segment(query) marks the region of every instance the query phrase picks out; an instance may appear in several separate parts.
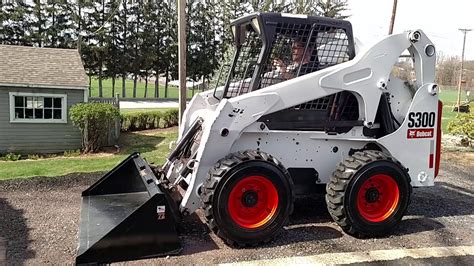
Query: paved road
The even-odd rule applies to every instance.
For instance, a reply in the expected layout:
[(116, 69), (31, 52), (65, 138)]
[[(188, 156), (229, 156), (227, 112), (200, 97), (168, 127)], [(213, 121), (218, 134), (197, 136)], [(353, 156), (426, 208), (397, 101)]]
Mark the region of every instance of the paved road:
[[(423, 264), (468, 264), (472, 262), (474, 241), (474, 158), (471, 154), (445, 154), (442, 163), (442, 168), (435, 187), (415, 189), (407, 215), (393, 235), (384, 238), (358, 239), (345, 235), (331, 219), (328, 213), (322, 196), (297, 201), (289, 224), (274, 241), (258, 248), (235, 249), (227, 246), (217, 237), (208, 231), (206, 226), (201, 221), (202, 213), (198, 212), (186, 218), (183, 222), (184, 231), (180, 237), (183, 245), (181, 256), (129, 262), (133, 265), (154, 264), (196, 264), (248, 262), (252, 264), (283, 264), (288, 260), (301, 261), (311, 263), (378, 263), (382, 261), (390, 265), (411, 263), (416, 265)], [(0, 237), (6, 240), (6, 259), (8, 264), (69, 264), (73, 263), (76, 250), (80, 208), (80, 192), (100, 177), (100, 173), (87, 175), (83, 174), (57, 178), (42, 178), (4, 182), (0, 182)], [(342, 258), (350, 258), (343, 261), (338, 261)]]

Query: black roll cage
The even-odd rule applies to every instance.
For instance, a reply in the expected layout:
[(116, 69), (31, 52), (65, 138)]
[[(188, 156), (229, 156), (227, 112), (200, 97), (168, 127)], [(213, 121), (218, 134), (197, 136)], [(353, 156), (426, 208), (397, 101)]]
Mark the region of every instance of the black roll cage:
[[(275, 13), (254, 13), (239, 18), (231, 22), (232, 30), (234, 34), (234, 44), (236, 49), (230, 69), (228, 72), (224, 88), (223, 97), (226, 98), (228, 91), (242, 47), (242, 36), (243, 32), (251, 30), (255, 31), (262, 40), (262, 47), (260, 51), (250, 83), (248, 91), (259, 90), (260, 80), (263, 72), (265, 68), (265, 64), (270, 56), (273, 42), (275, 41), (276, 26), (282, 23), (295, 24), (312, 24), (311, 36), (316, 26), (323, 26), (332, 27), (343, 30), (347, 36), (348, 44), (348, 55), (350, 60), (355, 57), (355, 52), (351, 22), (341, 20), (323, 17), (294, 15)], [(306, 42), (304, 54), (308, 51), (310, 37)], [(298, 72), (299, 75), (301, 68), (301, 63)], [(216, 91), (214, 91), (214, 97), (216, 97)]]

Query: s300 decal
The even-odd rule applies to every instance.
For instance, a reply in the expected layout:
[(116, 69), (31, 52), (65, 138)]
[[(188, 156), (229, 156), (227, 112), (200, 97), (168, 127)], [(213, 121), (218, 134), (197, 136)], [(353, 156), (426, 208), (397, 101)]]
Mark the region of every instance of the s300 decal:
[(434, 138), (434, 129), (436, 118), (436, 112), (411, 112), (408, 116), (408, 126), (409, 128), (407, 132), (407, 139), (428, 138)]

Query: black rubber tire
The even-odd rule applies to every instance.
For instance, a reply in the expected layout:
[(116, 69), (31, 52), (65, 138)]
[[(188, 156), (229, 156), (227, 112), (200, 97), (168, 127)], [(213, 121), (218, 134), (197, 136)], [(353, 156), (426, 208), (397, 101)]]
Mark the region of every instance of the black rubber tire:
[[(204, 209), (205, 215), (209, 228), (229, 245), (238, 247), (251, 246), (255, 246), (270, 241), (281, 229), (288, 221), (289, 216), (293, 210), (293, 183), (289, 173), (277, 159), (266, 153), (259, 151), (250, 150), (248, 151), (234, 153), (221, 160), (210, 170), (202, 191), (201, 197), (204, 204)], [(270, 220), (260, 227), (250, 229), (242, 227), (232, 220), (228, 210), (228, 200), (230, 192), (237, 182), (247, 176), (256, 174), (262, 176), (272, 182), (276, 189), (278, 194), (278, 204), (275, 213)]]
[[(410, 178), (406, 169), (396, 160), (380, 151), (367, 150), (357, 152), (347, 158), (339, 164), (326, 187), (326, 201), (329, 212), (335, 222), (348, 234), (358, 238), (371, 237), (378, 237), (390, 234), (393, 230), (400, 222), (406, 211), (409, 204), (412, 190), (410, 183)], [(399, 190), (399, 201), (393, 213), (381, 222), (372, 222), (365, 219), (361, 216), (357, 207), (357, 194), (363, 183), (363, 182), (375, 174), (386, 174), (393, 178), (397, 185)]]

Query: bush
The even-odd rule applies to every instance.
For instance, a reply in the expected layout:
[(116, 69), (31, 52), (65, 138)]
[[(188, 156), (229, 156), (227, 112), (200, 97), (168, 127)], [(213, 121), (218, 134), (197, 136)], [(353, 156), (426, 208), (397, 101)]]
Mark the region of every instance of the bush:
[(163, 116), (164, 128), (173, 126), (178, 125), (179, 119), (179, 112), (177, 109), (174, 109), (164, 112)]
[(111, 122), (120, 117), (120, 112), (115, 106), (105, 103), (80, 103), (71, 107), (70, 112), (70, 116), (72, 123), (80, 129), (82, 136), (82, 142), (84, 153), (96, 152), (101, 147), (104, 140), (104, 136), (108, 136), (108, 129)]
[(1, 160), (8, 161), (18, 161), (21, 157), (21, 155), (19, 154), (11, 153), (7, 153), (9, 154), (4, 155), (6, 156), (0, 157)]
[(42, 156), (38, 154), (28, 154), (27, 157), (27, 159), (31, 160), (35, 160), (42, 159)]
[(178, 110), (173, 109), (164, 112), (160, 111), (154, 111), (130, 113), (122, 114), (121, 118), (121, 130), (125, 132), (130, 131), (137, 131), (150, 129), (163, 128), (174, 126), (178, 124)]
[(66, 157), (76, 157), (80, 155), (81, 155), (81, 151), (79, 150), (70, 150), (68, 151), (64, 151), (63, 156)]
[(463, 137), (463, 138), (461, 142), (465, 146), (469, 146), (472, 142), (474, 139), (474, 113), (469, 113), (467, 114), (458, 114), (455, 119), (454, 119), (448, 123), (447, 128), (450, 133), (455, 135), (459, 135)]

